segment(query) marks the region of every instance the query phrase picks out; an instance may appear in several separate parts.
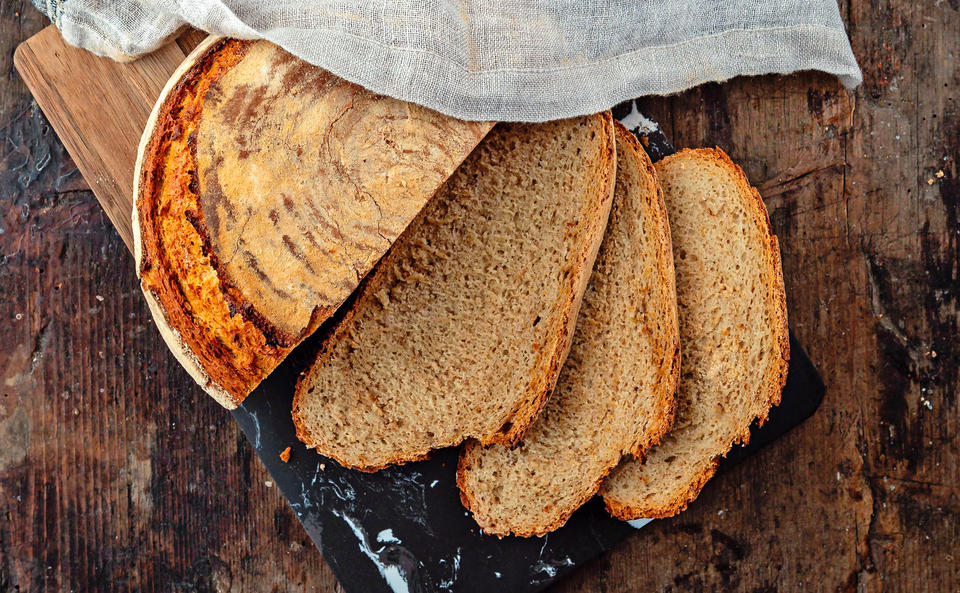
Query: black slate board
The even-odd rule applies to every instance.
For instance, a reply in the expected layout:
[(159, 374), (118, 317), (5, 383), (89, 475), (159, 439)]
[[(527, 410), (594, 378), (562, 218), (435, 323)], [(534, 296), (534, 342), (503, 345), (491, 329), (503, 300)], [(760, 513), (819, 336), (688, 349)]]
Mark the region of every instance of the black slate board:
[[(461, 505), (455, 481), (457, 449), (438, 450), (430, 459), (369, 474), (346, 469), (306, 448), (297, 440), (290, 413), (296, 378), (311, 358), (319, 338), (315, 337), (299, 347), (232, 414), (347, 593), (458, 591), (466, 593), (499, 590), (532, 593), (540, 590), (635, 531), (634, 527), (609, 517), (597, 498), (576, 512), (565, 526), (543, 538), (499, 538), (483, 535)], [(812, 415), (822, 401), (824, 385), (799, 344), (791, 337), (791, 362), (781, 404), (772, 411), (764, 427), (752, 431), (749, 446), (736, 448), (721, 465), (722, 472)], [(613, 113), (639, 135), (654, 161), (675, 151), (656, 125), (640, 116), (633, 101), (616, 107)], [(283, 463), (278, 456), (288, 445), (293, 452), (289, 463)]]

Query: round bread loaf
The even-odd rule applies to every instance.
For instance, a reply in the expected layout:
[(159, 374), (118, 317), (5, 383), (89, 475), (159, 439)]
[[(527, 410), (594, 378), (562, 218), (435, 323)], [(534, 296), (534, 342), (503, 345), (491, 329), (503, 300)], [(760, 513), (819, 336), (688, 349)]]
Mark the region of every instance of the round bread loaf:
[(142, 137), (135, 175), (133, 226), (137, 273), (156, 322), (173, 353), (200, 384), (225, 407), (234, 407), (297, 345), (335, 311), (434, 193), (489, 130), (491, 123), (459, 121), (409, 103), (377, 95), (302, 61), (269, 42), (211, 38), (199, 45), (172, 77), (158, 100)]

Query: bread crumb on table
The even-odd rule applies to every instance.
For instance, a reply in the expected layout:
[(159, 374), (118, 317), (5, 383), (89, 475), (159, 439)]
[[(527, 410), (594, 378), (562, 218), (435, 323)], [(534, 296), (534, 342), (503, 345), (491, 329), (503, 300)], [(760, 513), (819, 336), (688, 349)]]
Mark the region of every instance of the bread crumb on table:
[(287, 446), (279, 455), (280, 459), (285, 463), (288, 463), (290, 459), (291, 453), (291, 447)]

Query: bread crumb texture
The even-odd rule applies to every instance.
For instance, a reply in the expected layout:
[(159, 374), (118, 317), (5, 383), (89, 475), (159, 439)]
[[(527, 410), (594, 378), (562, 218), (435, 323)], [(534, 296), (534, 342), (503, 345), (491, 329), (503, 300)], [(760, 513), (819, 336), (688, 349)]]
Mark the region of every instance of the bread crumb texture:
[(193, 377), (223, 404), (233, 408), (305, 337), (313, 332), (346, 298), (449, 175), (489, 130), (491, 123), (459, 121), (401, 101), (377, 95), (296, 58), (269, 42), (222, 38), (204, 43), (179, 72), (147, 123), (139, 163), (134, 227), (141, 284), (165, 340)]

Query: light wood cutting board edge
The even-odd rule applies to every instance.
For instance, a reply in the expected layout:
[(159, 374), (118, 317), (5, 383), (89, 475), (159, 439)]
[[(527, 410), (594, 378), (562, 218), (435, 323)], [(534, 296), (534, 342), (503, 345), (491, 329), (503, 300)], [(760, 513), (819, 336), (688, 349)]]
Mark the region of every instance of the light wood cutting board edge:
[(165, 83), (190, 51), (206, 37), (205, 33), (192, 29), (185, 30), (178, 38), (155, 51), (130, 63), (120, 63), (68, 45), (52, 24), (19, 45), (14, 52), (14, 64), (41, 109), (128, 248), (132, 248), (131, 218), (133, 177), (138, 143), (150, 112)]

